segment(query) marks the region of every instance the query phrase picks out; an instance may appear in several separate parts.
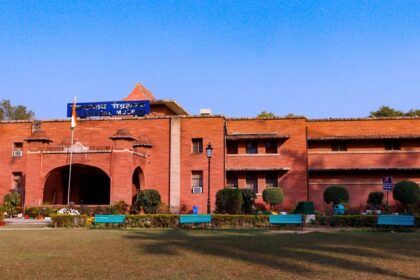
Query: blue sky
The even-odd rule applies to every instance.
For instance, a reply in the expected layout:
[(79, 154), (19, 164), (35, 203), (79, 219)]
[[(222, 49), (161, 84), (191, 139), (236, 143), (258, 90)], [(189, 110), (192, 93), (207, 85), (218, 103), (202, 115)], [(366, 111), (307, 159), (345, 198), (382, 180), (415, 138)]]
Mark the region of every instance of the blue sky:
[(66, 118), (66, 104), (76, 96), (79, 102), (120, 100), (130, 92), (137, 82), (141, 82), (160, 99), (175, 99), (192, 114), (197, 114), (200, 108), (211, 108), (214, 113), (230, 116), (254, 116), (263, 110), (271, 111), (279, 115), (293, 113), (313, 118), (365, 116), (383, 104), (402, 110), (420, 107), (420, 1), (236, 1), (22, 1), (0, 1), (0, 99), (11, 99), (13, 104), (22, 104), (33, 110), (39, 119)]

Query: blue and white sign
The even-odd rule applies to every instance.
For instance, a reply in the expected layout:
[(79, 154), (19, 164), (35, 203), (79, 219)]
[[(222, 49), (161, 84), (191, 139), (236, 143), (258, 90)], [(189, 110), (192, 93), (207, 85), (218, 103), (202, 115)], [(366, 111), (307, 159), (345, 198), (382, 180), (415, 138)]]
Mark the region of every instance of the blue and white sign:
[(392, 191), (393, 186), (392, 183), (392, 177), (388, 176), (384, 177), (383, 178), (383, 190), (386, 191)]
[[(150, 101), (146, 100), (140, 101), (124, 101), (102, 102), (76, 103), (76, 113), (77, 117), (84, 118), (91, 117), (114, 116), (143, 116), (150, 113)], [(73, 103), (67, 103), (67, 117), (72, 117), (72, 111)]]

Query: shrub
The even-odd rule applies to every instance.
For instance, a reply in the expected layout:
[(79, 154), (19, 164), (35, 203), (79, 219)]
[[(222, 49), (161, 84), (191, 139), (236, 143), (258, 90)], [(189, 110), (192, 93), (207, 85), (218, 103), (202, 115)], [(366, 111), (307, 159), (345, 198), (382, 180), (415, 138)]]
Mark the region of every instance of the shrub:
[(21, 200), (21, 196), (19, 193), (15, 192), (11, 192), (11, 193), (5, 195), (4, 198), (4, 206), (3, 204), (4, 209), (11, 218), (13, 215), (18, 213), (19, 210), (20, 212)]
[(134, 228), (174, 228), (178, 226), (179, 215), (169, 214), (149, 214), (143, 215), (126, 215), (126, 226)]
[(334, 205), (349, 201), (349, 194), (346, 188), (342, 186), (330, 186), (325, 190), (323, 195), (324, 197), (324, 201), (328, 204), (333, 203), (333, 205)]
[(369, 194), (367, 202), (368, 204), (373, 206), (382, 205), (383, 200), (384, 196), (384, 193), (382, 192), (371, 192)]
[(407, 211), (408, 209), (410, 204), (414, 204), (420, 201), (420, 191), (419, 187), (415, 182), (409, 181), (401, 181), (395, 185), (393, 192), (393, 196), (395, 200), (399, 201), (404, 207)]
[(236, 188), (225, 188), (220, 190), (219, 190), (216, 195), (216, 211), (217, 213), (226, 214), (239, 214), (241, 211), (243, 199), (241, 190)]
[(270, 208), (273, 209), (275, 205), (282, 203), (284, 197), (283, 190), (279, 187), (269, 187), (264, 190), (262, 195), (263, 197), (263, 201), (270, 205)]
[(223, 228), (261, 228), (270, 226), (267, 215), (240, 215), (212, 214), (212, 225), (216, 227)]
[(112, 207), (114, 214), (126, 214), (128, 211), (129, 206), (128, 204), (121, 200), (121, 201), (116, 202)]
[(51, 221), (52, 221), (51, 225), (54, 227), (86, 227), (88, 218), (90, 218), (86, 215), (80, 215), (52, 214), (51, 217)]
[(133, 210), (139, 212), (142, 208), (144, 212), (148, 214), (154, 214), (158, 212), (159, 206), (161, 202), (161, 198), (159, 193), (157, 190), (147, 189), (148, 190), (143, 190), (139, 192), (138, 196), (133, 208)]
[(246, 214), (250, 214), (253, 212), (254, 202), (255, 204), (256, 195), (253, 189), (241, 189), (242, 195), (242, 212)]

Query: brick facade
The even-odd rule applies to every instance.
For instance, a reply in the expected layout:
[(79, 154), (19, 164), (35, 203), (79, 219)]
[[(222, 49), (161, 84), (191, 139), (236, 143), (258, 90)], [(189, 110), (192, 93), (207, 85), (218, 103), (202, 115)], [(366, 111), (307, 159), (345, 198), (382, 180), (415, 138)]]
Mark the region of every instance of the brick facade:
[[(255, 187), (260, 202), (262, 192), (267, 185), (273, 184), (283, 187), (285, 195), (284, 209), (292, 209), (297, 202), (309, 199), (321, 210), (325, 208), (322, 195), (325, 188), (334, 184), (344, 185), (349, 189), (352, 207), (364, 207), (369, 192), (382, 189), (381, 176), (393, 176), (394, 181), (409, 179), (420, 183), (420, 118), (392, 119), (325, 120), (308, 120), (304, 118), (243, 119), (227, 118), (220, 116), (189, 116), (173, 101), (157, 101), (153, 99), (152, 113), (146, 117), (94, 119), (79, 120), (74, 136), (73, 163), (76, 169), (109, 181), (107, 201), (111, 204), (121, 200), (131, 203), (137, 189), (155, 189), (159, 191), (163, 202), (169, 206), (173, 212), (188, 211), (196, 204), (202, 213), (206, 211), (208, 183), (208, 162), (205, 149), (209, 142), (213, 148), (211, 163), (211, 205), (213, 210), (217, 191), (230, 184), (240, 188)], [(20, 189), (24, 190), (26, 207), (46, 203), (65, 204), (67, 193), (70, 136), (70, 122), (66, 120), (46, 120), (41, 122), (29, 121), (0, 122), (0, 190), (0, 198), (13, 189), (17, 176), (21, 176)], [(76, 173), (72, 188), (77, 189), (69, 198), (79, 204), (89, 190), (84, 189), (95, 183)], [(194, 172), (202, 181), (203, 193), (192, 193), (192, 178)], [(193, 151), (193, 138), (201, 142), (201, 152)], [(344, 150), (334, 150), (338, 142)], [(18, 149), (22, 149), (22, 156), (13, 153)], [(101, 192), (100, 185), (95, 191)]]

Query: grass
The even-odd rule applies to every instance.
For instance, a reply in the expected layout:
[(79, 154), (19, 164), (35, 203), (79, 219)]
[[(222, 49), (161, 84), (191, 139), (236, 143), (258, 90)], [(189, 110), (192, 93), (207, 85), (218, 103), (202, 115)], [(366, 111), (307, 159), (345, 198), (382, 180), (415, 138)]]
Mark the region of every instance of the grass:
[(165, 229), (115, 230), (55, 229), (47, 230), (0, 230), (0, 279), (7, 279), (420, 279), (420, 232), (402, 233), (361, 231), (345, 232), (296, 234), (262, 230), (187, 230)]

